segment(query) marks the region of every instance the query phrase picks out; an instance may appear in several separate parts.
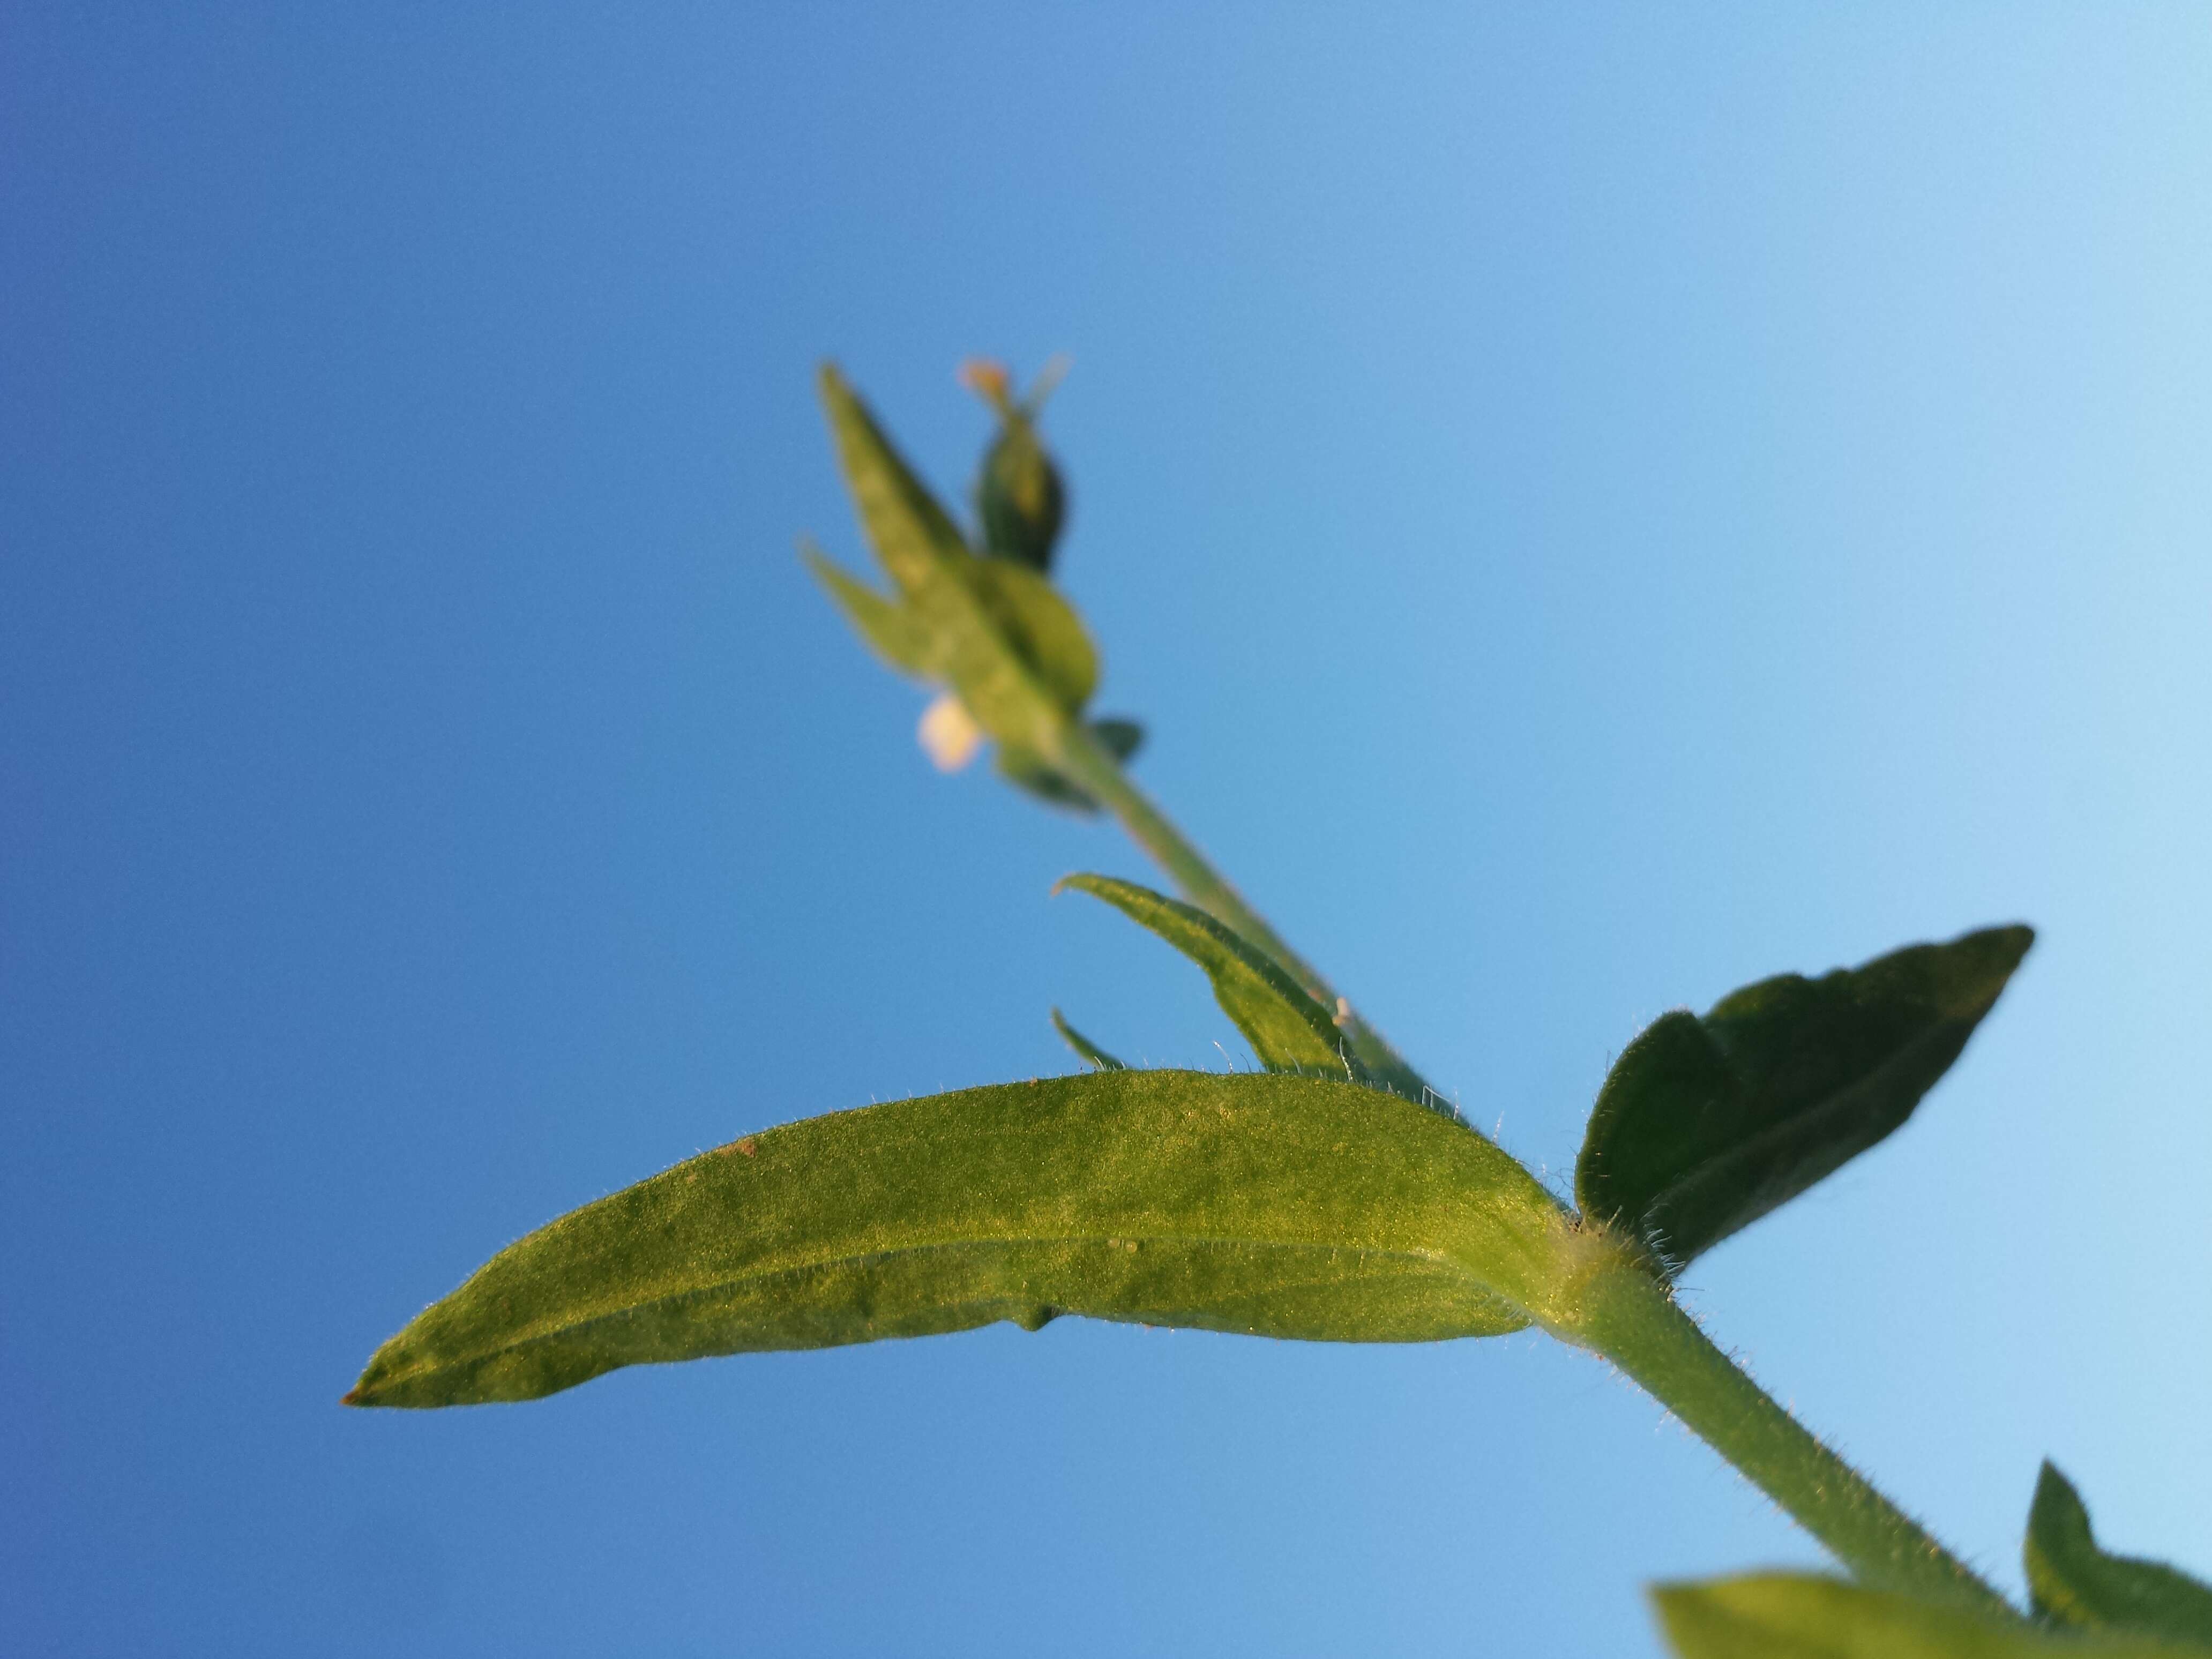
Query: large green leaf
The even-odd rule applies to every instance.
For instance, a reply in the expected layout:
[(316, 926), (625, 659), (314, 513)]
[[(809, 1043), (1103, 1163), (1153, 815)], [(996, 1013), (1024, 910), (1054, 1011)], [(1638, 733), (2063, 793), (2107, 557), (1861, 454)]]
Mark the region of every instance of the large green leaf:
[(1652, 1592), (1662, 1626), (1681, 1659), (2177, 1659), (2204, 1651), (2138, 1638), (2059, 1634), (1892, 1592), (1879, 1591), (1824, 1576), (1775, 1573), (1753, 1575), (1704, 1583), (1662, 1586)]
[(1683, 1011), (1665, 1015), (1636, 1038), (1613, 1069), (1594, 1109), (1577, 1168), (1577, 1198), (1585, 1213), (1625, 1228), (1669, 1272), (1796, 1195), (1903, 1125), (1923, 1095), (1954, 1062), (2033, 940), (2032, 929), (2017, 925), (1977, 931), (1946, 945), (1919, 945), (1816, 980), (1785, 974), (1727, 996), (1701, 1019)]
[(1128, 881), (1088, 873), (1068, 876), (1060, 884), (1101, 898), (1170, 943), (1206, 971), (1222, 1009), (1243, 1034), (1261, 1065), (1270, 1070), (1364, 1079), (1330, 1014), (1270, 958), (1210, 915), (1193, 906)]
[(1486, 1140), (1397, 1097), (1341, 1083), (1263, 1074), (1120, 1071), (962, 1091), (818, 1117), (750, 1136), (572, 1213), (511, 1246), (378, 1350), (349, 1399), (352, 1404), (424, 1407), (539, 1397), (626, 1364), (951, 1332), (1006, 1319), (1033, 1328), (1058, 1313), (1306, 1340), (1402, 1342), (1502, 1334), (1528, 1322), (1521, 1309), (1555, 1294), (1579, 1241), (1554, 1203), (1519, 1165)]
[(2032, 1598), (2039, 1613), (2057, 1623), (2094, 1630), (2133, 1632), (2194, 1643), (2212, 1650), (2212, 1586), (2159, 1562), (2106, 1553), (2095, 1542), (2087, 1510), (2074, 1487), (2048, 1461), (2043, 1465), (2032, 1505), (2024, 1554)]

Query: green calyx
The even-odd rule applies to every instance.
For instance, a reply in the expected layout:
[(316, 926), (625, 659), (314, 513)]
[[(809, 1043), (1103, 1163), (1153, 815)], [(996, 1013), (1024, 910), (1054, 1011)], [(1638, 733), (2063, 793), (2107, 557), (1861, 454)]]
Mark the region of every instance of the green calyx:
[(963, 379), (997, 413), (1000, 425), (984, 456), (975, 489), (975, 503), (986, 554), (1048, 574), (1066, 516), (1066, 490), (1059, 470), (1042, 442), (1036, 423), (1043, 402), (1060, 376), (1057, 364), (1042, 375), (1025, 398), (1015, 398), (1007, 373), (1001, 365), (977, 360), (963, 367)]

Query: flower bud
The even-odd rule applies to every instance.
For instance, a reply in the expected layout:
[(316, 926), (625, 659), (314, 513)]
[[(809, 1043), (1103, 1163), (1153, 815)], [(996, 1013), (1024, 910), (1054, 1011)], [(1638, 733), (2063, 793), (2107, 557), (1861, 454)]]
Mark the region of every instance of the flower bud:
[(1049, 366), (1026, 398), (1018, 400), (1012, 396), (1010, 377), (1002, 365), (978, 360), (963, 365), (962, 379), (999, 414), (1001, 427), (984, 456), (975, 495), (986, 554), (1025, 565), (1048, 574), (1065, 515), (1065, 491), (1058, 470), (1036, 430), (1036, 416), (1059, 374)]

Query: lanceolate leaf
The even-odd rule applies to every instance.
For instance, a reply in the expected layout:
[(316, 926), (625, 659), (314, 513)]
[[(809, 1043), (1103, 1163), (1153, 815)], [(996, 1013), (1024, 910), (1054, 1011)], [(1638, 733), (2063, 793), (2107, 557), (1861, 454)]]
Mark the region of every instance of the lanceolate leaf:
[(1680, 1012), (1665, 1015), (1630, 1044), (1606, 1082), (1592, 1114), (1577, 1170), (1577, 1196), (1584, 1212), (1630, 1231), (1670, 1271), (1802, 1191), (1902, 1125), (1923, 1095), (1953, 1063), (2033, 942), (2033, 930), (2016, 925), (1979, 931), (1943, 945), (1919, 945), (1814, 981), (1788, 974), (1734, 992), (1701, 1018)]
[(2043, 1466), (2033, 1503), (2025, 1549), (2025, 1565), (2036, 1611), (2056, 1622), (2091, 1630), (2131, 1632), (2212, 1647), (2212, 1587), (2163, 1563), (2106, 1553), (2095, 1542), (2087, 1508), (2070, 1483), (2047, 1461)]
[(945, 1333), (1007, 1319), (1033, 1328), (1059, 1313), (1315, 1340), (1410, 1341), (1502, 1334), (1528, 1322), (1519, 1308), (1556, 1292), (1574, 1241), (1563, 1215), (1526, 1172), (1487, 1141), (1397, 1097), (1340, 1083), (1261, 1074), (1120, 1071), (957, 1091), (815, 1118), (744, 1138), (565, 1217), (510, 1247), (379, 1350), (349, 1399), (351, 1404), (425, 1407), (539, 1397), (626, 1364)]
[(1052, 1022), (1059, 1034), (1070, 1048), (1095, 1069), (1103, 1071), (1121, 1071), (1128, 1069), (1125, 1063), (1097, 1046), (1066, 1020), (1059, 1008), (1051, 1009)]
[(1059, 884), (1098, 896), (1163, 938), (1202, 968), (1212, 982), (1218, 1004), (1245, 1036), (1262, 1066), (1273, 1071), (1363, 1078), (1331, 1016), (1276, 963), (1211, 915), (1190, 905), (1129, 882), (1089, 873), (1067, 877)]
[(1705, 1583), (1661, 1586), (1652, 1592), (1662, 1626), (1680, 1659), (2180, 1659), (2203, 1650), (2128, 1637), (2083, 1637), (2048, 1632), (2027, 1625), (1820, 1576), (1775, 1573), (1748, 1576)]

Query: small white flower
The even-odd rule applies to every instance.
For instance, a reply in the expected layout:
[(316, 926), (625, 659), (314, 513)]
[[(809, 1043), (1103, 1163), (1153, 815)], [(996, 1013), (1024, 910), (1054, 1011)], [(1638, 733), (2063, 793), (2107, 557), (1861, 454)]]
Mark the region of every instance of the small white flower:
[(919, 722), (918, 737), (921, 745), (940, 771), (949, 773), (959, 770), (972, 760), (983, 742), (984, 733), (956, 695), (947, 691), (926, 708)]

